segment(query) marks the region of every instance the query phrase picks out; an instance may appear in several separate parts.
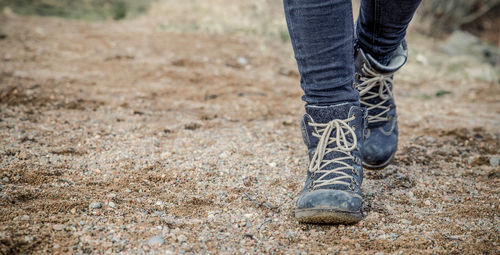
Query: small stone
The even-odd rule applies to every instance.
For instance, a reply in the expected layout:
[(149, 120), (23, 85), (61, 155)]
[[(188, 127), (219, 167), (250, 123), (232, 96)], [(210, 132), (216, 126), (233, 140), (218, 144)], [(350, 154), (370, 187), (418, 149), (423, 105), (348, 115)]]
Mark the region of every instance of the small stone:
[(411, 225), (411, 221), (405, 219), (401, 219), (400, 222), (405, 225)]
[(26, 221), (27, 219), (28, 221), (30, 219), (29, 215), (23, 215), (21, 219)]
[(36, 239), (32, 236), (25, 236), (24, 239), (27, 243), (30, 243), (34, 241)]
[(89, 208), (93, 209), (97, 209), (102, 208), (102, 204), (98, 202), (92, 202), (91, 204), (90, 202)]
[(9, 182), (9, 178), (8, 177), (4, 177), (2, 180), (5, 182)]
[(500, 164), (500, 159), (498, 158), (493, 157), (491, 158), (490, 158), (489, 162), (491, 166), (496, 167), (498, 167)]
[(158, 206), (162, 206), (163, 204), (163, 202), (161, 201), (157, 201), (156, 204)]
[(417, 62), (418, 62), (425, 65), (428, 64), (428, 60), (427, 59), (424, 55), (420, 54), (417, 54), (416, 57)]
[(111, 202), (108, 203), (108, 206), (112, 208), (115, 208), (116, 206), (116, 204), (115, 203), (111, 201)]
[(424, 203), (424, 205), (429, 206), (431, 205), (431, 202), (429, 200), (425, 200)]
[(178, 241), (182, 243), (182, 242), (186, 242), (188, 240), (186, 236), (182, 234), (178, 236), (177, 239)]
[(60, 231), (64, 229), (66, 227), (62, 224), (57, 224), (53, 226), (53, 229), (57, 231)]
[(28, 159), (28, 155), (25, 151), (21, 151), (18, 155), (18, 159), (20, 160), (24, 160)]
[(148, 245), (153, 246), (160, 246), (164, 244), (165, 244), (165, 242), (163, 238), (159, 236), (155, 236), (151, 237), (148, 241)]
[(238, 64), (242, 65), (243, 66), (247, 65), (248, 64), (248, 60), (244, 57), (238, 57), (237, 60)]
[(157, 216), (161, 217), (165, 215), (167, 213), (164, 211), (157, 211), (155, 212)]

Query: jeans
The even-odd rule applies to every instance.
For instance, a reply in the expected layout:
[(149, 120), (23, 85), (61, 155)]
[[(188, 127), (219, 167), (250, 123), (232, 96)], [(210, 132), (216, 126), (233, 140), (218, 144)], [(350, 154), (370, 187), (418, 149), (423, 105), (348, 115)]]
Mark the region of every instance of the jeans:
[(358, 92), (353, 88), (354, 68), (354, 47), (355, 43), (365, 52), (384, 64), (390, 60), (392, 54), (404, 39), (407, 28), (421, 0), (362, 0), (359, 17), (356, 23), (356, 35), (354, 29), (352, 10), (352, 4), (350, 0), (284, 0), (285, 15), (292, 44), (301, 78), (300, 82), (304, 93), (303, 100), (309, 105), (331, 105), (348, 102), (358, 105)]

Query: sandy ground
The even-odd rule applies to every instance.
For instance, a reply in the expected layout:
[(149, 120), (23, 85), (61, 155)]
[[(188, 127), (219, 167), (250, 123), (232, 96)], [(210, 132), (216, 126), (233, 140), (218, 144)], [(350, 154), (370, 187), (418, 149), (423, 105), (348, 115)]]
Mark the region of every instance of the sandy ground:
[(0, 16), (4, 37), (0, 42), (0, 253), (226, 253), (349, 253), (500, 254), (500, 129), (500, 87), (498, 83), (498, 70), (471, 56), (449, 57), (438, 52), (436, 42), (413, 31), (409, 35), (411, 54), (409, 62), (396, 78), (396, 98), (400, 115), (401, 140), (394, 164), (381, 171), (369, 171), (363, 184), (366, 219), (353, 226), (321, 226), (297, 224), (293, 214), (295, 199), (301, 188), (307, 166), (306, 151), (301, 139), (298, 120), (303, 113), (298, 77), (290, 45), (273, 34), (186, 30), (183, 26), (166, 26), (155, 12), (141, 19), (116, 22), (89, 23), (52, 18), (22, 17), (7, 13)]

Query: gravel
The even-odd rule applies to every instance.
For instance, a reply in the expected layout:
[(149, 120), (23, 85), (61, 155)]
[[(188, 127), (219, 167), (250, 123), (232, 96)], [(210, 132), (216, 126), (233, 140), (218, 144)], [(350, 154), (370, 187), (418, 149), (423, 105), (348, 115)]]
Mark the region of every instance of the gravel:
[(495, 157), (491, 157), (493, 158), (490, 158), (489, 162), (492, 167), (498, 167), (500, 163), (500, 159)]
[(160, 236), (154, 236), (150, 238), (147, 243), (151, 246), (164, 245), (165, 243), (164, 239)]
[(89, 208), (93, 209), (97, 209), (102, 208), (102, 204), (98, 202), (93, 202), (89, 204)]
[[(441, 55), (427, 37), (412, 32), (411, 51), (423, 55), (432, 66), (411, 59), (396, 76), (395, 94), (397, 98), (400, 127), (399, 150), (393, 164), (386, 169), (366, 172), (363, 184), (365, 218), (359, 224), (331, 226), (299, 224), (294, 217), (295, 200), (303, 185), (308, 162), (307, 153), (300, 134), (298, 118), (304, 113), (298, 73), (283, 70), (296, 70), (290, 45), (269, 37), (159, 31), (158, 26), (167, 16), (161, 3), (150, 16), (117, 22), (88, 23), (79, 21), (17, 16), (6, 20), (1, 30), (10, 36), (0, 42), (0, 56), (10, 53), (10, 61), (0, 62), (0, 183), (0, 253), (53, 254), (73, 253), (176, 254), (335, 254), (405, 254), (409, 253), (462, 254), (497, 254), (500, 241), (498, 235), (500, 172), (493, 158), (499, 159), (499, 116), (493, 109), (499, 109), (497, 79), (469, 74), (470, 69), (491, 70), (489, 66), (472, 59)], [(202, 11), (218, 4), (196, 1), (167, 1), (168, 6), (197, 3)], [(435, 96), (437, 89), (454, 93), (439, 98)], [(236, 63), (238, 56), (244, 56), (250, 64)], [(232, 6), (248, 6), (241, 1), (231, 1)], [(195, 19), (199, 13), (184, 12), (191, 18)]]

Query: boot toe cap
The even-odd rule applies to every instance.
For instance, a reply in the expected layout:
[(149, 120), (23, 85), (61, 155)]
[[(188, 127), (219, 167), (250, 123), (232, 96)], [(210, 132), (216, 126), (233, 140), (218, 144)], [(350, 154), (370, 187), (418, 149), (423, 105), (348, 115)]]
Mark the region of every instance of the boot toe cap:
[(297, 209), (320, 209), (333, 210), (341, 212), (347, 212), (360, 213), (362, 206), (362, 198), (359, 194), (348, 191), (340, 190), (315, 190), (310, 192), (305, 193), (300, 196), (297, 202)]

